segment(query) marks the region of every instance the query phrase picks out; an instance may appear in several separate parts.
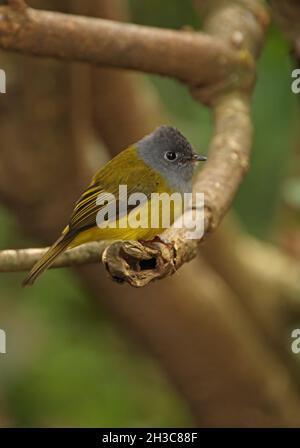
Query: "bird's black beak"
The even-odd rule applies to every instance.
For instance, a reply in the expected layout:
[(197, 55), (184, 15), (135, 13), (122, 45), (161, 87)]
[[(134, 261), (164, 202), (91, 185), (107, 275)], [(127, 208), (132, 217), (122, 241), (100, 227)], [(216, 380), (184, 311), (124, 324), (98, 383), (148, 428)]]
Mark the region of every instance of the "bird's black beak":
[(205, 156), (200, 155), (195, 153), (193, 153), (192, 157), (192, 161), (198, 162), (202, 161), (206, 161), (207, 159), (207, 157)]

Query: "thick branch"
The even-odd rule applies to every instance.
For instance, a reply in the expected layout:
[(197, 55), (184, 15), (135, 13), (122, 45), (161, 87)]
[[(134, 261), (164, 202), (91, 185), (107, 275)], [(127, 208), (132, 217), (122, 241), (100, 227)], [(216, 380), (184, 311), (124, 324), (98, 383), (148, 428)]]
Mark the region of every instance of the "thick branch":
[(39, 11), (29, 8), (24, 12), (15, 10), (7, 6), (2, 6), (0, 10), (0, 48), (45, 57), (53, 57), (65, 60), (85, 62), (104, 66), (131, 69), (173, 77), (187, 82), (192, 85), (211, 84), (222, 81), (231, 73), (238, 59), (234, 52), (219, 39), (202, 33), (185, 31), (176, 31), (122, 23), (106, 20), (72, 15), (53, 12)]

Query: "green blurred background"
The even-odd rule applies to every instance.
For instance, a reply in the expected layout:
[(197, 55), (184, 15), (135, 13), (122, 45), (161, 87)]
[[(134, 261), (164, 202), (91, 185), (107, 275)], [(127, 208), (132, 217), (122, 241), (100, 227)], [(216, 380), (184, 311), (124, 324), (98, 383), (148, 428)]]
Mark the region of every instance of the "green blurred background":
[[(49, 272), (31, 290), (23, 290), (19, 287), (24, 274), (1, 274), (0, 287), (0, 325), (7, 333), (7, 355), (0, 355), (0, 426), (192, 426), (192, 419), (186, 406), (170, 385), (154, 360), (146, 356), (140, 347), (123, 337), (120, 329), (109, 318), (104, 311), (95, 313), (92, 305), (68, 269)], [(246, 229), (259, 238), (270, 240), (274, 237), (279, 219), (282, 181), (293, 167), (289, 165), (297, 140), (297, 98), (291, 91), (291, 63), (287, 47), (278, 31), (271, 27), (259, 65), (253, 112), (255, 135), (251, 170), (236, 199), (234, 206)], [(149, 77), (158, 91), (174, 124), (179, 127), (197, 148), (207, 148), (212, 129), (211, 117), (208, 111), (194, 102), (185, 88), (174, 81), (153, 76)], [(178, 0), (131, 0), (133, 22), (177, 29), (185, 25), (190, 25), (198, 29), (201, 25), (191, 3)], [(0, 208), (0, 248), (34, 246), (34, 241), (24, 241), (13, 219), (6, 210)], [(55, 280), (55, 295), (50, 292)]]

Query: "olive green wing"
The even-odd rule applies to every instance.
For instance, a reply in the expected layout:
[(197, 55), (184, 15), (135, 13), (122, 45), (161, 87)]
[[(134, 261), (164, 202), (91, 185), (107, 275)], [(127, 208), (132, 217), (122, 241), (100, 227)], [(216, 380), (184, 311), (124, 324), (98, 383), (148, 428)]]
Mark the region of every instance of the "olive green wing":
[[(112, 200), (111, 193), (116, 201), (116, 219), (120, 219), (119, 211), (120, 203), (123, 205), (127, 204), (128, 198), (132, 193), (144, 193), (148, 199), (152, 192), (158, 191), (159, 183), (159, 176), (150, 169), (137, 163), (133, 171), (132, 167), (122, 172), (118, 177), (117, 182), (109, 183), (105, 176), (101, 176), (101, 173), (94, 177), (93, 181), (77, 202), (70, 220), (69, 225), (68, 233), (75, 234), (96, 226), (97, 224), (96, 219), (98, 213), (104, 205), (107, 209)], [(119, 196), (119, 185), (127, 185), (127, 195)], [(137, 206), (132, 206), (127, 205), (128, 212)]]

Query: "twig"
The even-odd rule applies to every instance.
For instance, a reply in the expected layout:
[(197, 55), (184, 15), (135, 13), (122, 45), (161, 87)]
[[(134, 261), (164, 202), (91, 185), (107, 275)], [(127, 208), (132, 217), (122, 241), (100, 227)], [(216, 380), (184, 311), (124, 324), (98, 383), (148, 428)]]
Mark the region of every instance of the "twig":
[(130, 69), (173, 77), (193, 85), (212, 84), (226, 80), (238, 62), (238, 57), (231, 48), (224, 44), (221, 40), (199, 32), (177, 31), (128, 24), (95, 18), (90, 18), (54, 12), (39, 11), (28, 8), (26, 14), (18, 13), (8, 6), (2, 6), (0, 10), (0, 48), (45, 57), (53, 57), (69, 61), (79, 61), (104, 66)]
[[(40, 259), (44, 255), (48, 248), (29, 248), (31, 249), (4, 250), (0, 252), (0, 272), (16, 272), (28, 270), (32, 267), (34, 263)], [(56, 259), (52, 267), (62, 267), (96, 263), (101, 261), (101, 255), (108, 243), (107, 242), (89, 243), (67, 251)]]

